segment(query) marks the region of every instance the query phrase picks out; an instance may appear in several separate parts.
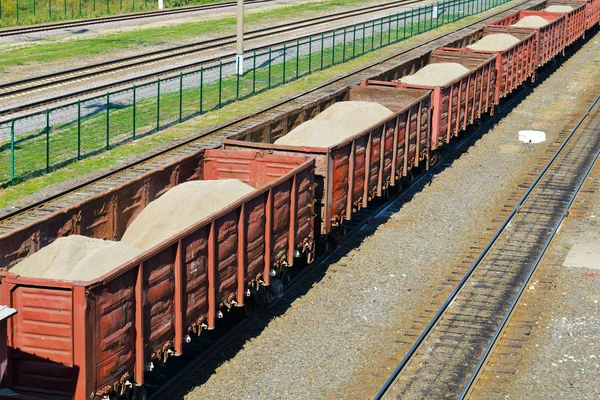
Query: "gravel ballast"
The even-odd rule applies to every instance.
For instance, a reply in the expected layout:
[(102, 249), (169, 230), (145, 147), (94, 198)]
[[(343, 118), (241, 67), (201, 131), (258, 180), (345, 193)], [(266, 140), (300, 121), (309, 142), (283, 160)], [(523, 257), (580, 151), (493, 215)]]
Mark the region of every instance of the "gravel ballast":
[[(341, 250), (342, 255), (325, 269), (316, 270), (310, 279), (283, 296), (285, 306), (253, 320), (248, 328), (222, 354), (223, 362), (216, 361), (191, 376), (171, 398), (203, 399), (208, 398), (317, 398), (372, 397), (377, 388), (365, 386), (382, 360), (406, 349), (399, 341), (433, 292), (438, 291), (455, 262), (467, 253), (476, 235), (486, 229), (509, 195), (538, 162), (550, 142), (555, 139), (565, 123), (565, 104), (572, 104), (591, 82), (600, 78), (597, 68), (598, 48), (593, 39), (514, 108), (514, 110), (449, 167), (439, 174), (407, 203), (372, 222), (365, 230), (364, 237), (347, 242)], [(516, 137), (520, 129), (540, 129), (547, 133), (547, 142), (535, 145), (521, 144)]]

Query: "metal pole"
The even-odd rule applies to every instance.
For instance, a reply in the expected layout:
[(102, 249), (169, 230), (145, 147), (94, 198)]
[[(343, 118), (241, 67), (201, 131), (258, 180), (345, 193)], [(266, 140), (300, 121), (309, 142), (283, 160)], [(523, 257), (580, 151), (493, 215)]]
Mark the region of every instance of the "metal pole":
[(183, 86), (182, 87), (183, 81), (183, 74), (184, 73), (180, 72), (179, 87), (179, 121), (181, 124), (182, 118), (183, 98), (182, 94)]
[(222, 98), (222, 61), (220, 61), (219, 68), (219, 82), (218, 101), (218, 108), (221, 108)]
[(244, 45), (243, 41), (244, 31), (244, 9), (243, 0), (237, 0), (237, 23), (236, 46), (236, 70), (238, 75), (244, 75)]
[(14, 144), (15, 140), (15, 133), (14, 126), (15, 122), (13, 118), (11, 121), (11, 136), (10, 141), (11, 163), (11, 185), (14, 185), (15, 175), (15, 151), (14, 153), (15, 148)]
[(254, 51), (253, 58), (253, 81), (252, 94), (255, 94), (256, 90), (256, 51)]
[(199, 103), (200, 101), (199, 109), (199, 113), (202, 114), (203, 110), (203, 67), (201, 67), (200, 72), (200, 90)]
[(159, 131), (160, 121), (160, 78), (158, 78), (157, 81), (157, 104), (156, 123), (156, 129), (157, 133)]
[(107, 99), (106, 108), (107, 109), (106, 122), (106, 150), (109, 150), (110, 147), (109, 142), (110, 121), (109, 117), (110, 113), (110, 94), (108, 91), (106, 95)]
[(136, 86), (134, 83), (133, 88), (133, 102), (132, 121), (132, 139), (136, 141)]
[(50, 113), (49, 109), (46, 109), (46, 172), (49, 173), (49, 159), (50, 145), (49, 141), (50, 129), (50, 123), (49, 119), (50, 119), (49, 113)]
[(77, 159), (80, 160), (81, 158), (81, 104), (80, 100), (78, 100), (77, 105), (78, 110), (77, 129), (77, 143), (78, 141), (77, 150)]

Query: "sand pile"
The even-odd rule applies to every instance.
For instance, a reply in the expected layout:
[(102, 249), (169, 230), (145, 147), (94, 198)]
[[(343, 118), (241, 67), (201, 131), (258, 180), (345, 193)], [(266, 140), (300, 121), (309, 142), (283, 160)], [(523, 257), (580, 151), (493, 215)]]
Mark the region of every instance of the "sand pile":
[(553, 5), (548, 7), (543, 11), (552, 12), (560, 12), (564, 13), (572, 11), (574, 8), (570, 6), (566, 5)]
[(324, 147), (329, 147), (339, 143), (359, 133), (394, 114), (391, 110), (378, 103), (373, 102), (355, 101), (348, 101), (336, 103), (329, 107), (319, 114), (313, 119), (306, 122), (294, 129), (284, 136), (275, 141), (275, 144), (299, 146)]
[(159, 198), (153, 201), (141, 212), (124, 233), (121, 241), (141, 249), (146, 250), (156, 245), (198, 222), (204, 218), (222, 209), (255, 190), (254, 188), (238, 180), (230, 179), (226, 180), (212, 180), (187, 182), (174, 187)]
[(492, 34), (484, 37), (478, 41), (472, 44), (467, 46), (467, 48), (475, 50), (496, 51), (502, 51), (510, 48), (519, 43), (519, 39), (509, 34), (501, 33), (496, 34)]
[(90, 238), (77, 235), (73, 235), (58, 239), (13, 267), (10, 271), (16, 274), (27, 277), (80, 281), (88, 281), (99, 277), (139, 255), (142, 251), (124, 243)]
[(543, 27), (549, 24), (550, 22), (543, 18), (538, 16), (526, 16), (511, 26), (522, 27)]
[(469, 72), (470, 70), (461, 64), (455, 63), (432, 63), (434, 64), (429, 64), (415, 73), (415, 74), (406, 76), (400, 79), (401, 83), (424, 86), (443, 86)]

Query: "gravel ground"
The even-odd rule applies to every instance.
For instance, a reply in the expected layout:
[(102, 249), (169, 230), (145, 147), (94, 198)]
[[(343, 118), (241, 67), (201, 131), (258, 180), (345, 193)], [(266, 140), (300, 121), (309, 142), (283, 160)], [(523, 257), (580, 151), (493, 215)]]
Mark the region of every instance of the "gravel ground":
[[(544, 305), (539, 316), (539, 325), (523, 350), (519, 371), (512, 380), (499, 390), (496, 398), (511, 399), (531, 398), (536, 399), (596, 399), (600, 397), (600, 343), (598, 339), (600, 332), (600, 270), (594, 269), (561, 266), (572, 246), (577, 243), (597, 243), (600, 248), (600, 197), (598, 193), (600, 174), (600, 169), (597, 165), (588, 181), (595, 179), (596, 192), (580, 194), (574, 210), (579, 214), (577, 205), (584, 196), (587, 206), (579, 218), (567, 218), (549, 251), (552, 265), (549, 269), (558, 273), (554, 280), (555, 286), (543, 300)], [(527, 302), (537, 301), (531, 298)]]
[[(466, 253), (476, 234), (484, 230), (504, 201), (532, 168), (564, 124), (564, 114), (556, 111), (559, 106), (576, 101), (576, 94), (600, 76), (597, 66), (598, 47), (594, 39), (523, 100), (513, 111), (450, 166), (440, 173), (407, 203), (372, 222), (361, 237), (346, 244), (339, 259), (314, 273), (311, 279), (285, 296), (283, 303), (268, 315), (261, 316), (210, 365), (184, 382), (182, 390), (170, 398), (303, 398), (372, 397), (364, 389), (371, 379), (370, 375), (381, 361), (402, 350), (399, 341), (402, 333), (410, 326), (430, 294), (436, 290), (450, 272), (452, 263)], [(548, 142), (534, 146), (521, 144), (516, 137), (519, 129), (542, 129), (546, 131)], [(566, 89), (562, 83), (570, 80), (571, 84)]]

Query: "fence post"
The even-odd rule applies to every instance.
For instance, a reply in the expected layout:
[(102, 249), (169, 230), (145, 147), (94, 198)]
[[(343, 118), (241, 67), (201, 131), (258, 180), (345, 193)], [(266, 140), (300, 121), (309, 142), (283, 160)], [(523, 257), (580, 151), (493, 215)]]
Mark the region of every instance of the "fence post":
[(218, 104), (218, 108), (221, 108), (222, 98), (222, 61), (220, 61), (219, 70), (219, 91)]
[(182, 100), (183, 100), (182, 93), (182, 85), (183, 77), (182, 72), (180, 72), (179, 87), (179, 121), (181, 124), (182, 118), (182, 105), (183, 107)]
[(381, 48), (383, 44), (382, 40), (383, 38), (383, 17), (381, 17), (380, 20), (380, 39), (379, 48)]
[(110, 92), (107, 92), (106, 95), (107, 100), (106, 105), (107, 114), (106, 115), (106, 150), (109, 150), (109, 144), (110, 120), (109, 118), (110, 114)]
[(202, 114), (203, 110), (203, 66), (201, 66), (200, 73), (200, 94), (199, 98), (200, 102), (199, 109), (199, 113)]
[(255, 94), (256, 88), (256, 51), (254, 51), (253, 58), (253, 79), (252, 94)]
[(332, 66), (335, 65), (335, 44), (336, 30), (333, 31), (332, 42)]
[(321, 71), (323, 69), (324, 55), (324, 33), (322, 33), (321, 36), (321, 52), (320, 63), (320, 67)]
[[(300, 47), (299, 39), (297, 39), (296, 44), (296, 79), (298, 79), (299, 75), (299, 45)], [(309, 53), (309, 60), (310, 58), (310, 51)]]
[(346, 45), (347, 29), (348, 28), (344, 27), (343, 42), (343, 55), (342, 62), (345, 62), (346, 54)]
[(353, 27), (353, 33), (352, 50), (352, 58), (355, 58), (355, 51), (356, 33), (356, 24), (354, 24)]
[(282, 79), (282, 83), (285, 83), (286, 67), (286, 58), (287, 48), (286, 43), (284, 43), (283, 52), (283, 68)]
[(49, 162), (50, 144), (49, 140), (50, 130), (50, 123), (49, 119), (50, 111), (49, 109), (46, 109), (46, 159), (46, 173), (49, 173)]
[(14, 185), (15, 177), (15, 148), (14, 144), (15, 140), (15, 133), (14, 126), (15, 124), (14, 117), (11, 121), (11, 131), (10, 142), (11, 164), (11, 185)]
[(309, 39), (309, 48), (308, 69), (308, 73), (311, 74), (312, 70), (311, 71), (312, 61), (312, 36), (310, 36)]
[(81, 158), (81, 103), (79, 99), (78, 98), (77, 107), (78, 112), (77, 123), (77, 159), (80, 160)]
[(391, 16), (388, 16), (388, 40), (387, 44), (390, 45), (391, 41)]
[(273, 48), (269, 47), (269, 53), (268, 51), (269, 56), (268, 69), (268, 89), (272, 88), (271, 87), (271, 63), (272, 53), (272, 49)]
[(133, 88), (133, 109), (132, 116), (133, 118), (132, 123), (132, 139), (136, 141), (136, 86), (134, 83)]
[(365, 23), (363, 23), (362, 26), (362, 43), (361, 54), (365, 54)]
[(374, 48), (374, 44), (375, 30), (375, 20), (372, 20), (372, 33), (371, 38), (372, 36), (371, 45), (371, 52)]
[(158, 78), (157, 81), (157, 103), (156, 122), (156, 129), (157, 133), (159, 131), (160, 121), (160, 78)]

